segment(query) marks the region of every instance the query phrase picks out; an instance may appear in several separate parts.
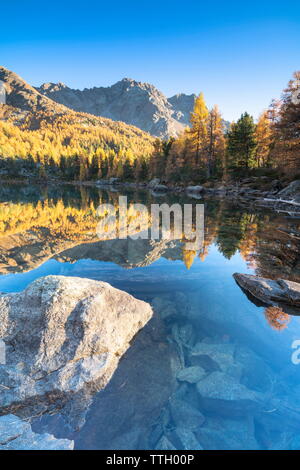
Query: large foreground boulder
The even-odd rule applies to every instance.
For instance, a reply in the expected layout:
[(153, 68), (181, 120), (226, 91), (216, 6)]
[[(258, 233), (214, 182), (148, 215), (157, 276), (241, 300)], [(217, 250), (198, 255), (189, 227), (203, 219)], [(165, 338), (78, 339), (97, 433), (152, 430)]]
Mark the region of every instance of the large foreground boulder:
[(43, 434), (37, 434), (32, 431), (31, 426), (28, 422), (22, 420), (14, 415), (11, 414), (0, 417), (0, 450), (73, 450), (74, 446), (74, 442), (67, 439), (56, 439), (53, 435), (45, 433)]
[(0, 338), (5, 344), (5, 363), (0, 365), (0, 413), (24, 406), (31, 400), (36, 402), (37, 398), (46, 397), (52, 402), (70, 393), (79, 392), (87, 386), (96, 390), (104, 388), (109, 381), (117, 367), (120, 358), (128, 348), (132, 339), (153, 315), (150, 305), (114, 288), (107, 283), (80, 278), (59, 276), (47, 276), (31, 283), (23, 292), (4, 295), (0, 298)]
[(261, 301), (269, 305), (286, 304), (296, 307), (300, 307), (300, 284), (295, 282), (281, 279), (277, 280), (273, 280), (253, 275), (236, 273), (233, 275), (238, 285)]

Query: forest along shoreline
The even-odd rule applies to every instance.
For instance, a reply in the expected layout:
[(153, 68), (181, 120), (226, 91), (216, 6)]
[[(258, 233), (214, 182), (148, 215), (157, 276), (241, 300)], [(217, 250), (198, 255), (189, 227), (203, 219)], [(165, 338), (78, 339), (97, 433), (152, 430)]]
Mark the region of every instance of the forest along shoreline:
[(162, 182), (159, 178), (155, 178), (148, 182), (137, 182), (123, 181), (118, 178), (101, 179), (94, 181), (67, 181), (53, 178), (45, 180), (41, 179), (33, 179), (29, 178), (8, 180), (4, 179), (0, 179), (0, 184), (30, 184), (51, 185), (51, 184), (98, 187), (100, 189), (116, 190), (127, 189), (131, 189), (150, 190), (152, 195), (158, 197), (170, 193), (184, 194), (194, 199), (204, 199), (210, 197), (227, 198), (241, 206), (247, 204), (247, 207), (252, 206), (256, 209), (262, 208), (266, 208), (291, 215), (297, 216), (300, 212), (300, 179), (289, 182), (290, 183), (272, 179), (266, 176), (252, 176), (235, 181), (227, 182), (218, 181), (213, 184), (211, 182), (200, 185), (189, 185), (185, 186), (181, 185)]

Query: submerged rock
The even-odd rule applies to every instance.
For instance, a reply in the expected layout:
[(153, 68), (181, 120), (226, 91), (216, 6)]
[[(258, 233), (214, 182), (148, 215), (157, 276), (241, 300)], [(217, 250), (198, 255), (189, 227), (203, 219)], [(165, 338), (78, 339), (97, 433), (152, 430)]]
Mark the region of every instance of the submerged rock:
[(176, 448), (170, 441), (166, 436), (162, 436), (162, 437), (157, 444), (155, 448), (155, 450), (176, 450)]
[(285, 303), (296, 307), (300, 307), (300, 284), (295, 282), (281, 279), (277, 280), (273, 280), (252, 275), (235, 273), (233, 276), (238, 285), (258, 299), (263, 302), (270, 305), (276, 305), (279, 303)]
[(201, 412), (196, 408), (192, 406), (188, 403), (182, 400), (172, 397), (170, 401), (170, 408), (173, 421), (177, 427), (182, 427), (190, 429), (197, 429), (204, 423), (205, 419)]
[(234, 415), (238, 416), (248, 411), (258, 411), (261, 407), (263, 400), (263, 396), (258, 392), (248, 389), (245, 385), (241, 384), (237, 378), (226, 374), (220, 371), (214, 371), (206, 377), (198, 382), (196, 386), (200, 396), (200, 402), (203, 409), (226, 416), (230, 415)]
[(133, 337), (151, 319), (152, 311), (150, 305), (114, 288), (106, 283), (87, 279), (59, 276), (47, 276), (31, 283), (23, 292), (4, 295), (0, 298), (0, 337), (6, 345), (6, 363), (0, 365), (0, 411), (11, 410), (15, 405), (19, 409), (31, 401), (35, 403), (40, 399), (50, 403), (58, 399), (62, 399), (68, 394), (78, 392), (87, 387), (94, 391), (104, 388), (117, 367), (119, 359), (128, 348)]
[(225, 373), (218, 371), (212, 373), (197, 383), (197, 387), (198, 391), (202, 397), (220, 400), (236, 401), (237, 400), (256, 400), (256, 394), (243, 385), (238, 382), (235, 378), (225, 374)]
[(256, 450), (260, 448), (255, 436), (255, 431), (253, 421), (254, 420), (246, 415), (241, 419), (221, 419), (217, 417), (213, 418), (213, 417), (208, 418), (205, 426), (199, 429), (196, 433), (197, 440), (199, 441), (205, 450)]
[(194, 433), (189, 429), (181, 427), (178, 428), (177, 427), (175, 433), (181, 444), (181, 446), (177, 446), (177, 450), (203, 450), (203, 448), (197, 440)]
[(198, 366), (192, 366), (180, 370), (177, 375), (177, 378), (179, 381), (183, 381), (191, 383), (196, 383), (203, 378), (206, 374), (205, 370), (202, 367)]
[(230, 343), (218, 343), (198, 342), (191, 351), (191, 356), (207, 356), (217, 364), (220, 369), (224, 371), (228, 372), (228, 369), (233, 367), (234, 363), (234, 356), (235, 346)]
[(14, 415), (11, 414), (0, 417), (0, 450), (73, 450), (74, 446), (74, 442), (67, 439), (56, 439), (53, 435), (47, 434), (37, 434), (32, 431), (29, 423), (22, 420)]

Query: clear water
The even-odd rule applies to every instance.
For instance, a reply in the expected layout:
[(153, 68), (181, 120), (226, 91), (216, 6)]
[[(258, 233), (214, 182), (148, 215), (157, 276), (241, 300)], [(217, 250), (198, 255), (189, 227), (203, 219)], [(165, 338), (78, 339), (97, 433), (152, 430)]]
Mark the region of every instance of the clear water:
[[(99, 202), (117, 200), (118, 194), (91, 188), (78, 188), (67, 186), (43, 189), (36, 187), (2, 186), (0, 193), (0, 292), (22, 291), (33, 280), (49, 274), (84, 277), (105, 281), (152, 304), (155, 312), (153, 319), (135, 338), (106, 389), (95, 394), (91, 403), (86, 404), (77, 397), (67, 410), (44, 415), (32, 421), (34, 429), (73, 439), (77, 449), (255, 449), (300, 448), (300, 366), (292, 363), (292, 342), (300, 338), (300, 324), (298, 315), (270, 316), (263, 306), (251, 301), (233, 280), (232, 273), (255, 273), (272, 278), (284, 278), (300, 282), (299, 236), (300, 220), (288, 216), (241, 206), (219, 200), (193, 201), (205, 203), (205, 247), (188, 260), (180, 243), (158, 249), (141, 240), (90, 241), (94, 234), (90, 221)], [(156, 197), (140, 192), (129, 192), (128, 199), (134, 202), (185, 202), (194, 202), (175, 195)], [(182, 369), (199, 366), (205, 371), (205, 387), (182, 380)]]

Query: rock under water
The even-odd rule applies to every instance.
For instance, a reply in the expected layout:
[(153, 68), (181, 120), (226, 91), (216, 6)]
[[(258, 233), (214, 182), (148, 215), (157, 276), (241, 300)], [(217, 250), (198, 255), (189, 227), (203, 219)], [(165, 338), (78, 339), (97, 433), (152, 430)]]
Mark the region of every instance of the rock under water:
[(67, 439), (56, 439), (52, 434), (38, 434), (33, 432), (29, 423), (20, 419), (14, 415), (11, 414), (0, 417), (0, 450), (73, 450), (74, 446), (74, 442)]
[(0, 298), (0, 337), (5, 345), (5, 364), (0, 364), (0, 413), (5, 414), (15, 409), (19, 411), (33, 403), (37, 405), (39, 401), (43, 403), (43, 411), (54, 406), (57, 401), (61, 403), (68, 395), (85, 392), (90, 396), (107, 385), (118, 365), (119, 359), (129, 347), (131, 341), (136, 334), (148, 321), (152, 316), (152, 310), (149, 304), (139, 300), (124, 292), (114, 288), (107, 283), (81, 278), (58, 276), (47, 276), (31, 283), (23, 292), (3, 295)]

